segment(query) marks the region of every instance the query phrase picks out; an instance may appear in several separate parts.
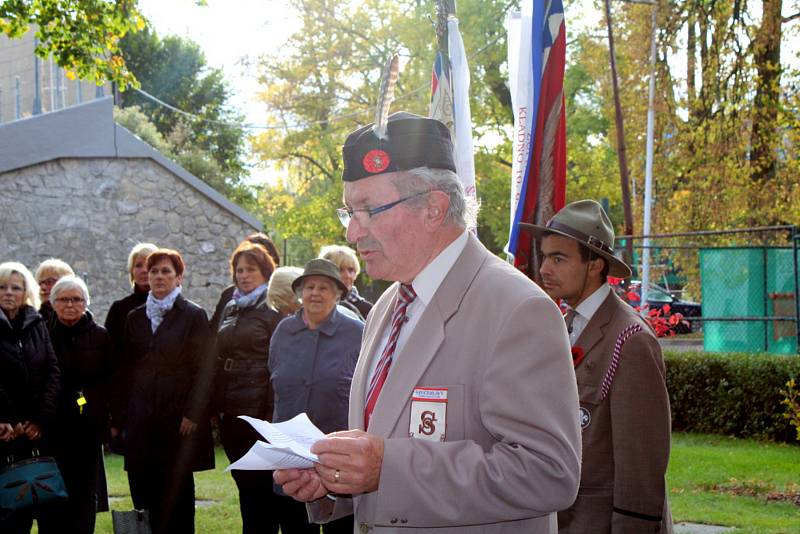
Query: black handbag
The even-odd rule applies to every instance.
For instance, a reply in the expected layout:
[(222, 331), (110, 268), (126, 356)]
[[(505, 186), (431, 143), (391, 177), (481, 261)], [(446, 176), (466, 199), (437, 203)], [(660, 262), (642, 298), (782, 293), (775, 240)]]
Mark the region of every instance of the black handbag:
[(149, 510), (118, 511), (112, 510), (113, 533), (118, 534), (152, 534), (152, 531), (149, 519)]
[(0, 519), (6, 519), (17, 511), (32, 510), (68, 498), (65, 484), (54, 458), (47, 456), (40, 456), (38, 450), (34, 449), (30, 458), (14, 461), (12, 457), (8, 458), (9, 464), (0, 471)]

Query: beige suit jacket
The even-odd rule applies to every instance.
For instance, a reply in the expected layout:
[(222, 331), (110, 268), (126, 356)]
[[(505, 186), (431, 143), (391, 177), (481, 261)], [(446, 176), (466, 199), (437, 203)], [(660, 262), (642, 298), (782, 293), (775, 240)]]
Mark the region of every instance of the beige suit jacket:
[[(583, 420), (583, 461), (579, 496), (571, 508), (558, 514), (559, 532), (573, 534), (671, 533), (672, 529), (665, 479), (670, 450), (671, 420), (664, 365), (659, 344), (649, 327), (632, 308), (611, 291), (574, 344), (584, 351), (585, 357), (576, 370)], [(634, 323), (643, 327), (623, 344), (617, 370), (607, 396), (602, 400), (602, 383), (611, 362), (615, 344), (620, 333)]]
[[(338, 500), (332, 515), (320, 518), (318, 507), (311, 506), (311, 517), (317, 521), (333, 519), (354, 510), (356, 532), (517, 533), (553, 533), (557, 530), (554, 511), (568, 507), (575, 499), (580, 469), (580, 431), (577, 417), (578, 401), (565, 324), (556, 306), (543, 291), (515, 269), (488, 252), (473, 235), (427, 307), (408, 341), (396, 355), (371, 419), (369, 432), (386, 439), (379, 486), (376, 492)], [(362, 429), (369, 363), (390, 320), (398, 288), (396, 283), (379, 299), (367, 320), (360, 357), (351, 385), (349, 427)], [(445, 442), (409, 438), (412, 392), (417, 387), (448, 388)]]

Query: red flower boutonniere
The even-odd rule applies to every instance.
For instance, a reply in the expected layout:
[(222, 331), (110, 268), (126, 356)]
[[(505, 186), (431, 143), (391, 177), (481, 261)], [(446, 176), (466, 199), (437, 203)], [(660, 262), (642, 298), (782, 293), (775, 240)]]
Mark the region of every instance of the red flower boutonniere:
[(577, 367), (581, 363), (585, 356), (585, 352), (582, 348), (578, 346), (571, 347), (571, 353), (574, 367)]

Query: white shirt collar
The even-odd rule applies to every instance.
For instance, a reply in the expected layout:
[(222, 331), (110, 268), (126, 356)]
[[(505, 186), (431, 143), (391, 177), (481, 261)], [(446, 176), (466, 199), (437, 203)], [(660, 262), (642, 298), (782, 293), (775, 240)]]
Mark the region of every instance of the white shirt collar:
[(468, 235), (467, 231), (463, 231), (461, 235), (454, 240), (427, 265), (413, 280), (412, 285), (418, 297), (421, 299), (425, 306), (429, 304), (438, 288), (445, 277), (454, 265), (457, 259), (466, 246)]
[(588, 323), (601, 305), (607, 297), (611, 289), (609, 285), (604, 283), (594, 292), (577, 306), (578, 307), (574, 310)]

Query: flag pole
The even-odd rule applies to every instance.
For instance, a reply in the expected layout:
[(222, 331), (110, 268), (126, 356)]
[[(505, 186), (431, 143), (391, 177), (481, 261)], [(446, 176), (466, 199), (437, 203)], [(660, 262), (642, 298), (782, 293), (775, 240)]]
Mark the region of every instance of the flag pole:
[(645, 305), (650, 285), (650, 246), (652, 195), (654, 144), (654, 129), (655, 113), (654, 109), (656, 64), (657, 4), (654, 4), (652, 12), (652, 24), (649, 91), (647, 123), (646, 156), (643, 233), (644, 237), (642, 256), (641, 296), (640, 304)]
[[(610, 0), (605, 0), (605, 11), (609, 44), (610, 64), (615, 111), (617, 147), (624, 217), (624, 233), (629, 236), (633, 236), (633, 218), (631, 205), (630, 184), (624, 133), (624, 123), (620, 99), (618, 81), (610, 4)], [(633, 248), (631, 238), (626, 238), (625, 256), (629, 264), (633, 265)]]

